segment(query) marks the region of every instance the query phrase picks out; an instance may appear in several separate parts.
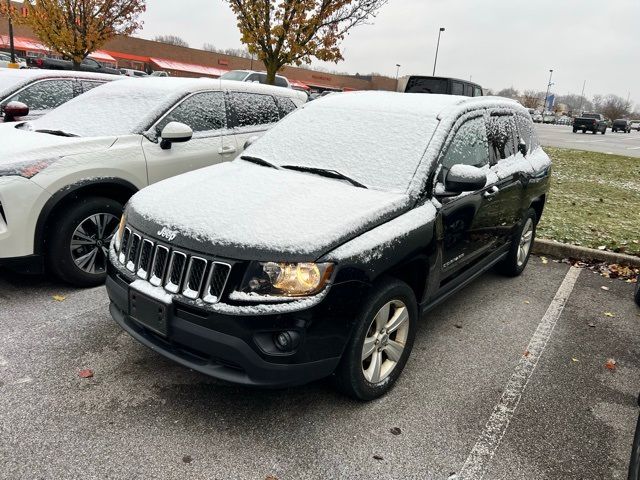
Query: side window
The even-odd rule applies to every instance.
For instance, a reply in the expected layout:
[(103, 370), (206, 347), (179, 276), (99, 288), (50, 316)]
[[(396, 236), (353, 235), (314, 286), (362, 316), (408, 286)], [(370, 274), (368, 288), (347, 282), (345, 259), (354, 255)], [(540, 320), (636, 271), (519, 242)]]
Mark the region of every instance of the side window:
[(226, 112), (224, 94), (221, 92), (203, 92), (192, 95), (182, 102), (157, 124), (156, 131), (159, 135), (164, 127), (171, 122), (178, 122), (183, 123), (191, 127), (194, 133), (219, 130), (226, 128)]
[(489, 164), (489, 154), (485, 122), (483, 117), (476, 117), (466, 122), (458, 129), (446, 150), (441, 162), (443, 167), (441, 178), (444, 178), (449, 169), (454, 165), (461, 164), (482, 167)]
[(474, 92), (473, 96), (475, 97), (479, 96), (483, 96), (482, 89), (478, 88), (479, 87), (474, 87)]
[(472, 97), (473, 95), (473, 88), (471, 85), (467, 84), (465, 84), (465, 96)]
[(463, 84), (459, 82), (453, 81), (452, 84), (452, 95), (464, 95), (464, 86)]
[(492, 164), (496, 163), (500, 160), (508, 158), (515, 154), (515, 144), (514, 139), (516, 131), (515, 130), (513, 115), (491, 115), (488, 121), (487, 131), (490, 149), (492, 157)]
[(519, 136), (518, 141), (523, 140), (527, 147), (527, 151), (530, 152), (536, 149), (539, 145), (536, 133), (534, 129), (533, 124), (530, 118), (527, 118), (521, 115), (516, 115), (516, 122), (518, 130)]
[(259, 74), (255, 73), (254, 73), (250, 75), (244, 80), (247, 82), (259, 82), (260, 80)]
[(287, 82), (284, 77), (276, 76), (275, 83), (276, 86), (288, 88)]
[(280, 118), (280, 113), (273, 97), (269, 95), (235, 92), (231, 94), (231, 100), (236, 119), (235, 127), (242, 127), (256, 125), (263, 125), (278, 122)]
[(104, 84), (106, 82), (100, 82), (83, 80), (81, 82), (83, 92), (85, 93), (99, 86)]
[(91, 68), (98, 69), (100, 66), (98, 62), (94, 60), (89, 58), (85, 58), (82, 63), (83, 64), (88, 67)]
[(6, 103), (13, 101), (18, 101), (28, 105), (31, 111), (39, 111), (53, 109), (71, 100), (74, 96), (73, 80), (46, 80), (34, 83), (12, 96)]
[(285, 116), (296, 109), (296, 106), (292, 100), (288, 98), (280, 97), (276, 97), (276, 101), (280, 110), (281, 118)]

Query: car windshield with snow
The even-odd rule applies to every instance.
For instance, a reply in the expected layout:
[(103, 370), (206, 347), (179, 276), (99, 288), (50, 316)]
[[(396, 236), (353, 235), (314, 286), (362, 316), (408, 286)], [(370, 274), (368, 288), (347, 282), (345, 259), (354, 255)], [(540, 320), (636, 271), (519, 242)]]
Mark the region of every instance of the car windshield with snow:
[(0, 126), (2, 153), (0, 160), (0, 265), (10, 265), (31, 271), (41, 271), (45, 265), (61, 279), (82, 286), (104, 283), (109, 243), (115, 231), (125, 203), (138, 190), (152, 183), (186, 172), (232, 159), (242, 150), (247, 141), (261, 134), (305, 101), (305, 95), (296, 91), (257, 84), (201, 79), (144, 78), (115, 81), (99, 87), (62, 105), (36, 120)]
[(234, 161), (165, 180), (138, 193), (130, 200), (111, 246), (107, 288), (111, 301), (111, 314), (119, 325), (141, 343), (188, 367), (227, 381), (260, 386), (283, 386), (299, 384), (332, 375), (341, 391), (363, 400), (376, 398), (391, 388), (403, 369), (413, 345), (418, 317), (494, 265), (507, 275), (519, 275), (525, 268), (549, 187), (550, 160), (539, 145), (528, 111), (514, 101), (495, 97), (467, 98), (458, 96), (360, 92), (347, 95), (333, 95), (304, 106), (275, 126)]

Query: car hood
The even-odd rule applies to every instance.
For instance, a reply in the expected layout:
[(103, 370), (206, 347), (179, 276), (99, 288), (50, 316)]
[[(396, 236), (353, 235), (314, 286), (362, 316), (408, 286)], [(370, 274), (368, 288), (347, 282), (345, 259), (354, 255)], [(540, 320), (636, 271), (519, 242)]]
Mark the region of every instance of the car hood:
[(127, 211), (128, 223), (145, 234), (173, 245), (207, 254), (239, 260), (282, 261), (313, 261), (345, 242), (407, 210), (410, 200), (407, 195), (359, 188), (345, 182), (310, 174), (259, 166), (240, 160), (191, 172), (160, 182), (139, 192), (131, 199)]
[(9, 124), (0, 125), (0, 143), (2, 151), (0, 158), (0, 166), (9, 166), (10, 164), (28, 161), (48, 160), (81, 153), (88, 153), (94, 151), (99, 151), (109, 148), (117, 139), (113, 137), (64, 137), (15, 128), (17, 124)]

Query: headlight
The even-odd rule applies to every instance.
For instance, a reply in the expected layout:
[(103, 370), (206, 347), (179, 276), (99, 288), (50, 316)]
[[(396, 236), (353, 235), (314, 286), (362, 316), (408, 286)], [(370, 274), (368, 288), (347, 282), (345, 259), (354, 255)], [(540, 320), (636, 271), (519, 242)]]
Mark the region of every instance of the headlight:
[(42, 160), (30, 161), (11, 163), (4, 165), (0, 165), (0, 177), (5, 176), (20, 176), (29, 179), (36, 175), (59, 159), (57, 158), (56, 158)]
[(241, 291), (245, 293), (255, 293), (261, 295), (292, 297), (298, 297), (314, 295), (324, 289), (330, 279), (334, 265), (330, 263), (317, 264), (311, 263), (253, 262), (245, 275)]
[(121, 242), (124, 231), (124, 230), (126, 223), (126, 213), (121, 216), (121, 219), (118, 227), (118, 229), (114, 238), (114, 246), (116, 251), (120, 251)]

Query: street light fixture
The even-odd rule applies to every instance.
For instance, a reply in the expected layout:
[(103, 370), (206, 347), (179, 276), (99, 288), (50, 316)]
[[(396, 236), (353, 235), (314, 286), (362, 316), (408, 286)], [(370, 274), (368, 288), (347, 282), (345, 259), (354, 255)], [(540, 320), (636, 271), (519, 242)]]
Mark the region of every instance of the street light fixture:
[(436, 70), (437, 61), (438, 57), (439, 45), (440, 43), (441, 33), (445, 31), (445, 29), (444, 27), (440, 27), (439, 31), (438, 36), (437, 46), (435, 55), (433, 72), (433, 76), (435, 76)]
[(14, 40), (13, 27), (11, 15), (12, 8), (10, 0), (7, 0), (7, 6), (8, 24), (10, 48), (11, 64), (15, 65), (16, 63)]
[(550, 88), (553, 84), (552, 81), (553, 69), (548, 70), (550, 71), (549, 83), (548, 81), (547, 92), (544, 101), (543, 105), (543, 109), (542, 113), (544, 117), (545, 110), (546, 111)]

